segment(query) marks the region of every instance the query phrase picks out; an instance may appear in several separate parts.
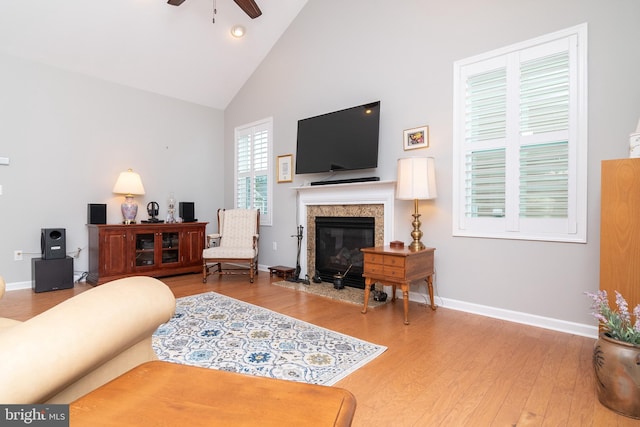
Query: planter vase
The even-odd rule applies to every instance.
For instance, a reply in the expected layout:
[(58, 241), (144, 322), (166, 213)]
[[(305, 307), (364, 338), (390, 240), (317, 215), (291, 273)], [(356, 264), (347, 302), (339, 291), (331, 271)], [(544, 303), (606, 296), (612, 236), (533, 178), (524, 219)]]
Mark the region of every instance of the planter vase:
[(601, 333), (595, 345), (593, 355), (593, 361), (598, 399), (606, 407), (624, 416), (640, 419), (640, 347), (610, 338), (605, 333)]

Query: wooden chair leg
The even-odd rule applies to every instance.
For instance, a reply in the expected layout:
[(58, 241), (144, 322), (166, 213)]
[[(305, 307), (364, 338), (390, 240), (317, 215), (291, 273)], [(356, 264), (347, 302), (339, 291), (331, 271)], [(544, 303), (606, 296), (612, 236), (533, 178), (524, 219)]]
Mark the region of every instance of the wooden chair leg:
[(207, 283), (208, 272), (208, 268), (205, 260), (203, 260), (203, 280), (202, 278), (203, 283)]
[[(212, 269), (217, 269), (215, 270), (219, 275), (226, 274), (238, 274), (238, 272), (223, 272), (222, 267), (222, 262), (216, 262), (215, 265), (211, 263), (211, 258), (208, 265), (207, 260), (203, 260), (202, 279), (203, 283), (207, 283), (208, 277), (210, 275), (214, 272)], [(249, 264), (248, 272), (250, 281), (250, 283), (254, 283), (255, 276), (258, 274), (258, 264), (255, 260), (251, 260)]]

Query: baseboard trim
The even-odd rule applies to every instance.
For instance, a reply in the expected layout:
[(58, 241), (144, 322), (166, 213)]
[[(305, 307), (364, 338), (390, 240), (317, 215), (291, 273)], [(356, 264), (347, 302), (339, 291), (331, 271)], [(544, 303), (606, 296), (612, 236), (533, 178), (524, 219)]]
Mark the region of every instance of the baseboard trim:
[[(21, 282), (6, 283), (6, 290), (7, 292), (15, 290), (32, 289), (32, 281), (24, 281)], [(262, 265), (258, 265), (258, 270), (268, 272), (268, 268)], [(74, 284), (82, 276), (74, 273)]]
[(31, 289), (32, 287), (32, 281), (26, 281), (22, 282), (18, 282), (8, 283), (6, 285), (6, 291), (20, 290), (25, 289)]
[[(33, 285), (32, 281), (24, 281), (21, 282), (6, 283), (6, 287), (5, 290), (8, 291), (28, 289), (32, 289)], [(82, 274), (74, 271), (73, 276), (73, 284), (78, 283), (82, 276)]]
[[(583, 324), (526, 313), (461, 301), (453, 299), (436, 297), (436, 304), (441, 307), (508, 321), (521, 324), (587, 337), (596, 339), (598, 335), (598, 330), (597, 326)], [(413, 292), (409, 292), (409, 300), (421, 303), (429, 303), (429, 298), (427, 294)], [(395, 297), (402, 298), (401, 292)]]

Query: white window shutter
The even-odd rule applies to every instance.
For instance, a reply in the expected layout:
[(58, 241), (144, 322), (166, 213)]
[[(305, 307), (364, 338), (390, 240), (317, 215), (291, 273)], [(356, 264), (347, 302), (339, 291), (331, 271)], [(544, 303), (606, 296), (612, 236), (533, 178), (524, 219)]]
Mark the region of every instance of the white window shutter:
[[(586, 241), (586, 131), (586, 70), (586, 30), (585, 25), (458, 62), (454, 68), (456, 98), (454, 116), (455, 125), (454, 138), (454, 235), (569, 241)], [(585, 40), (579, 50), (578, 35)]]
[(236, 128), (235, 133), (235, 172), (236, 176), (235, 185), (235, 208), (255, 208), (260, 209), (261, 225), (271, 225), (272, 221), (271, 202), (272, 186), (271, 174), (272, 130), (272, 118)]

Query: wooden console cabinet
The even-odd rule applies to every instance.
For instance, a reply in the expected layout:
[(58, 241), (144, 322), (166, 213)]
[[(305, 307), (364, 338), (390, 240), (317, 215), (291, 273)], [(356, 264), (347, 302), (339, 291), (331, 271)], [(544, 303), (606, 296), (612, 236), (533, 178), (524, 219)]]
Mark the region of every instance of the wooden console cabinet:
[(87, 282), (94, 285), (101, 284), (111, 280), (134, 275), (144, 275), (157, 277), (202, 271), (202, 252), (204, 248), (206, 223), (202, 222), (190, 223), (168, 224), (160, 223), (152, 224), (110, 225), (88, 225), (89, 239), (89, 270)]

